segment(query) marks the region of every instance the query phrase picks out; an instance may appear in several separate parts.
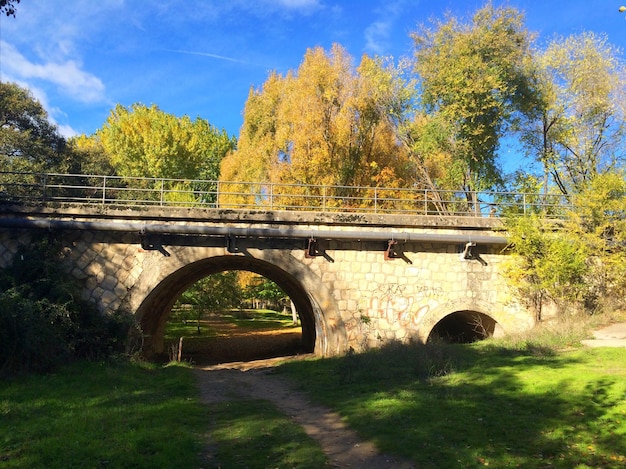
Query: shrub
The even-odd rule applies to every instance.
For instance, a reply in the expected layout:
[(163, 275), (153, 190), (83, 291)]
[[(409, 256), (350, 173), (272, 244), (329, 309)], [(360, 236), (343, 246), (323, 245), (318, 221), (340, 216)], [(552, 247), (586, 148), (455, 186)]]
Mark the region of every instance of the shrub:
[(125, 343), (131, 321), (128, 314), (121, 312), (109, 316), (100, 314), (95, 304), (81, 299), (82, 283), (63, 270), (59, 246), (45, 241), (29, 248), (24, 247), (17, 253), (14, 264), (0, 272), (0, 375), (9, 375), (26, 372), (47, 372), (68, 361), (81, 358), (92, 359), (103, 359), (124, 351)]

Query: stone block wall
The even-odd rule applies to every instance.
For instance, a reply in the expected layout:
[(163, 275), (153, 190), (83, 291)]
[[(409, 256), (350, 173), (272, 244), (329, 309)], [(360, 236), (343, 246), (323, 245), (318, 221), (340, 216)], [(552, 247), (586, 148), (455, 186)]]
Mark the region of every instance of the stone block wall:
[[(138, 310), (144, 301), (164, 280), (189, 266), (212, 257), (220, 257), (221, 264), (227, 269), (229, 260), (239, 257), (236, 267), (245, 270), (248, 261), (252, 266), (261, 261), (274, 267), (291, 282), (298, 283), (314, 303), (321, 305), (321, 310), (311, 314), (310, 323), (315, 322), (317, 344), (335, 344), (320, 354), (335, 354), (352, 348), (356, 350), (379, 346), (392, 341), (426, 340), (433, 327), (447, 315), (462, 311), (475, 311), (489, 316), (496, 321), (501, 332), (508, 333), (530, 329), (534, 323), (533, 315), (524, 309), (513, 297), (501, 273), (505, 257), (498, 250), (485, 248), (480, 261), (463, 259), (458, 246), (444, 243), (407, 243), (402, 246), (405, 258), (385, 260), (383, 250), (359, 241), (328, 242), (324, 256), (308, 258), (302, 248), (286, 250), (271, 245), (234, 254), (221, 247), (172, 246), (167, 253), (142, 249), (138, 234), (77, 231), (54, 234), (62, 242), (65, 260), (74, 276), (87, 280), (84, 298), (96, 302), (103, 312), (113, 311), (124, 305)], [(14, 262), (19, 243), (27, 243), (42, 232), (25, 232), (18, 234), (4, 231), (0, 233), (0, 268)], [(159, 307), (167, 308), (174, 301), (166, 296), (179, 293), (187, 273), (161, 290)], [(320, 296), (322, 291), (327, 292), (330, 299)], [(157, 314), (169, 314), (165, 309)]]

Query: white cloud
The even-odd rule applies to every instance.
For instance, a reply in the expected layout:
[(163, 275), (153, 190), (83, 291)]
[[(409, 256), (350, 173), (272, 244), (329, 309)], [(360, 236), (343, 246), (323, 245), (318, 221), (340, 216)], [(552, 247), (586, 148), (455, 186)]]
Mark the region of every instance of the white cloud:
[(378, 21), (369, 25), (365, 30), (364, 34), (366, 42), (365, 48), (370, 52), (380, 55), (384, 54), (389, 33), (392, 25), (391, 21)]
[(394, 24), (401, 14), (405, 4), (405, 0), (396, 0), (396, 1), (385, 3), (384, 6), (379, 7), (377, 12), (379, 16), (378, 20), (372, 23), (365, 29), (364, 34), (366, 42), (366, 50), (375, 54), (383, 55), (389, 46), (390, 36), (393, 30)]
[(75, 136), (79, 135), (79, 133), (69, 125), (57, 125), (58, 130), (59, 134), (68, 139)]
[(321, 6), (318, 0), (278, 0), (278, 3), (288, 8), (297, 9), (306, 9), (317, 8)]
[(37, 64), (30, 61), (13, 46), (0, 40), (0, 61), (3, 65), (3, 74), (16, 79), (27, 80), (35, 79), (51, 83), (57, 86), (67, 95), (78, 101), (87, 103), (103, 101), (104, 97), (105, 86), (99, 78), (81, 69), (80, 65), (75, 60), (67, 60), (59, 63), (49, 62)]

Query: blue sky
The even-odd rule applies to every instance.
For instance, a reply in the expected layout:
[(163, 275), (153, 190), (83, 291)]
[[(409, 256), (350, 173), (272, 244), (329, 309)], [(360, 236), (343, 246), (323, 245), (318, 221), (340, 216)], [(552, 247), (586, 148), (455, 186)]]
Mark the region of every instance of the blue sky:
[[(90, 134), (102, 126), (112, 108), (118, 103), (128, 107), (131, 103), (156, 104), (164, 111), (180, 116), (201, 117), (232, 135), (238, 135), (245, 101), (251, 87), (260, 87), (273, 69), (281, 73), (298, 67), (307, 49), (318, 45), (328, 49), (334, 42), (342, 44), (357, 61), (363, 53), (399, 57), (411, 55), (410, 32), (431, 18), (442, 18), (446, 10), (463, 18), (482, 6), (481, 0), (97, 0), (23, 0), (17, 6), (17, 16), (0, 18), (0, 79), (28, 87), (43, 104), (63, 135)], [(587, 30), (607, 33), (610, 43), (626, 49), (626, 15), (617, 10), (626, 0), (509, 0), (508, 4), (526, 12), (527, 27), (546, 41), (555, 34), (566, 35)], [(495, 6), (508, 3), (494, 0)]]

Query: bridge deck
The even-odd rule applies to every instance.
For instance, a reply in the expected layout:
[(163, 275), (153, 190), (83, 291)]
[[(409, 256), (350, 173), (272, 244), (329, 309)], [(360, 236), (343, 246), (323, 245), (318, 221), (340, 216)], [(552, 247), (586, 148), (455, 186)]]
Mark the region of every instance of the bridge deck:
[(439, 216), (349, 213), (325, 213), (285, 211), (241, 210), (154, 207), (126, 208), (118, 206), (107, 207), (56, 203), (43, 205), (0, 205), (0, 227), (15, 229), (78, 230), (87, 231), (113, 231), (139, 234), (144, 237), (152, 235), (170, 236), (170, 244), (177, 243), (175, 236), (186, 236), (222, 238), (307, 239), (382, 241), (455, 243), (477, 242), (485, 244), (502, 245), (507, 244), (502, 221), (498, 218), (482, 217)]
[(105, 206), (64, 203), (44, 204), (5, 204), (0, 204), (0, 220), (10, 218), (70, 219), (75, 220), (131, 220), (158, 223), (168, 222), (175, 223), (267, 224), (272, 225), (310, 225), (357, 226), (407, 228), (448, 228), (474, 230), (495, 230), (502, 229), (503, 225), (501, 218), (494, 217), (394, 214), (384, 214), (337, 212), (328, 213), (307, 211), (278, 211), (238, 209), (161, 207), (143, 207)]

